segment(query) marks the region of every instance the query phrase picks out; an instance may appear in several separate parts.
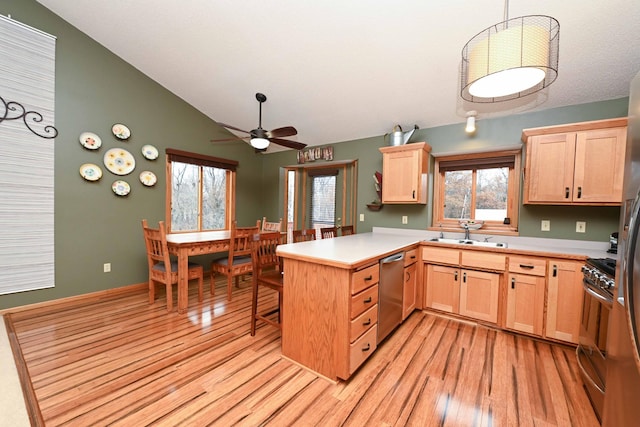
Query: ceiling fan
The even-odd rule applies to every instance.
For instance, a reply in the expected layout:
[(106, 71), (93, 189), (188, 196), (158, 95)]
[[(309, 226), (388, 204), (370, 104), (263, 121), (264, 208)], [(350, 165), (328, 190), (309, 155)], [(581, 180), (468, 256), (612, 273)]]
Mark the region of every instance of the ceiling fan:
[[(268, 99), (263, 93), (256, 93), (256, 98), (259, 103), (259, 124), (258, 128), (248, 131), (226, 124), (218, 122), (218, 124), (226, 128), (245, 133), (249, 135), (240, 139), (249, 139), (251, 146), (260, 151), (265, 151), (271, 142), (285, 147), (300, 150), (306, 147), (306, 144), (281, 138), (297, 135), (297, 131), (294, 127), (289, 126), (278, 128), (268, 131), (263, 129), (261, 124), (262, 112), (262, 104)], [(216, 142), (236, 140), (238, 138), (229, 138), (225, 139), (212, 140), (211, 142)]]

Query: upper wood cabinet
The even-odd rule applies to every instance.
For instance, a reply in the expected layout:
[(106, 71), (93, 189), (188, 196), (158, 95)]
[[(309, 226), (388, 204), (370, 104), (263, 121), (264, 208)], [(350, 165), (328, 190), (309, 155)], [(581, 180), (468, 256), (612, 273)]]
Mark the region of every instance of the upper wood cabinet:
[(429, 155), (431, 148), (425, 141), (398, 146), (380, 147), (383, 157), (383, 169), (382, 202), (388, 204), (427, 204), (427, 180)]
[(621, 205), (627, 119), (623, 118), (523, 130), (522, 138), (526, 145), (526, 162), (524, 178), (524, 204), (590, 205)]

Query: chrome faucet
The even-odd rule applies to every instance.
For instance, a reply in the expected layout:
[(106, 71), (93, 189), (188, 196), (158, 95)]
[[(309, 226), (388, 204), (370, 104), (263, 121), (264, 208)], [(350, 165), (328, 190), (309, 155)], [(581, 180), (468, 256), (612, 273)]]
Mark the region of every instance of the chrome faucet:
[(470, 240), (470, 232), (468, 224), (464, 224), (463, 227), (465, 230), (465, 235), (464, 239), (466, 240)]
[(442, 228), (442, 224), (439, 224), (440, 230), (440, 234), (439, 238), (443, 239), (444, 237), (443, 231)]

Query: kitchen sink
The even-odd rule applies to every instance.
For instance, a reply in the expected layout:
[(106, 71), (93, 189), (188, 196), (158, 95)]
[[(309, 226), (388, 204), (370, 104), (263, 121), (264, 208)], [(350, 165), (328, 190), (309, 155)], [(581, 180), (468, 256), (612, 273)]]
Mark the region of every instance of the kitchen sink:
[(452, 244), (468, 245), (482, 247), (489, 247), (506, 248), (508, 243), (502, 242), (493, 242), (483, 241), (483, 242), (475, 240), (467, 239), (440, 238), (434, 238), (429, 241)]

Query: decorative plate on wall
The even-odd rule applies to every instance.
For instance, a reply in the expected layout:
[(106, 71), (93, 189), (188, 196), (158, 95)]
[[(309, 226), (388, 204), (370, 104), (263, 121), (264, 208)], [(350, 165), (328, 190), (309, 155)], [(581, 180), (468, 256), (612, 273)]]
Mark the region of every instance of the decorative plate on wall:
[(99, 148), (102, 144), (100, 137), (94, 133), (88, 132), (84, 132), (80, 135), (79, 140), (82, 146), (86, 148), (91, 150), (95, 150)]
[(113, 148), (106, 152), (103, 160), (106, 167), (109, 171), (117, 175), (126, 175), (132, 172), (135, 167), (135, 160), (132, 154), (126, 150), (119, 148)]
[(139, 177), (142, 184), (146, 186), (150, 187), (155, 185), (157, 181), (157, 177), (156, 176), (153, 172), (149, 171), (145, 171), (141, 172)]
[(128, 139), (131, 135), (131, 133), (128, 127), (123, 124), (114, 124), (112, 127), (112, 133), (119, 139), (124, 140)]
[(86, 180), (91, 181), (95, 181), (99, 180), (102, 176), (102, 171), (100, 167), (92, 163), (82, 164), (79, 171), (82, 177)]
[(115, 194), (119, 196), (125, 196), (129, 194), (130, 190), (130, 186), (126, 181), (120, 180), (116, 180), (112, 185), (112, 189)]
[(144, 145), (142, 148), (142, 153), (145, 158), (149, 160), (153, 160), (157, 159), (159, 154), (157, 148), (152, 145)]

